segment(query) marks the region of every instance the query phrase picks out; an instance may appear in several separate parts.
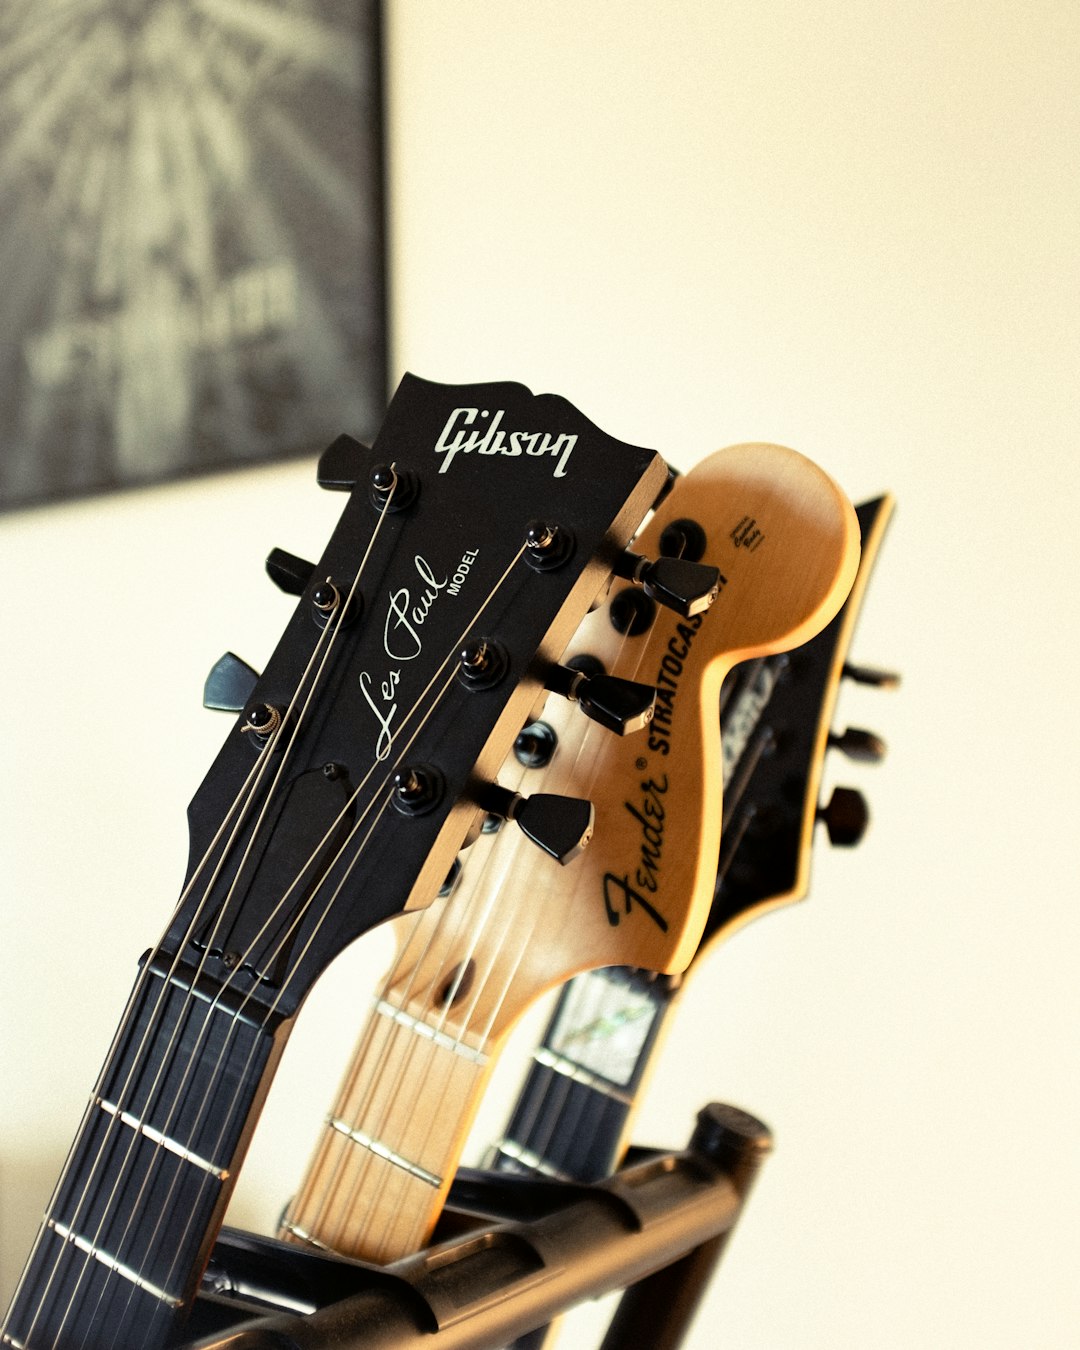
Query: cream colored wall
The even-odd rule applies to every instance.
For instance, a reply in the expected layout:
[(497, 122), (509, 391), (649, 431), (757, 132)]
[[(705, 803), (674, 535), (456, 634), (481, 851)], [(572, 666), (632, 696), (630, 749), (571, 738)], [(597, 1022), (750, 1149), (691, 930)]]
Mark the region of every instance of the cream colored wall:
[[(852, 856), (818, 849), (811, 900), (750, 928), (710, 958), (689, 991), (644, 1112), (640, 1137), (678, 1145), (706, 1098), (735, 1100), (769, 1121), (778, 1143), (690, 1342), (704, 1347), (1062, 1347), (1076, 1343), (1078, 911), (1072, 838), (1077, 798), (1076, 506), (1078, 9), (1068, 4), (428, 4), (389, 0), (395, 366), (446, 381), (510, 378), (565, 394), (613, 435), (656, 446), (681, 466), (721, 444), (754, 437), (791, 443), (824, 464), (856, 499), (892, 487), (900, 508), (867, 603), (856, 655), (903, 669), (899, 695), (847, 689), (840, 719), (878, 728), (891, 743), (889, 762), (876, 770), (830, 763), (829, 778), (865, 786), (875, 812), (872, 833)], [(2, 1275), (9, 1288), (143, 951), (172, 901), (184, 860), (183, 809), (225, 728), (197, 705), (206, 666), (230, 645), (256, 663), (266, 658), (288, 609), (259, 574), (269, 545), (316, 551), (338, 506), (299, 465), (23, 514), (0, 521), (5, 627), (0, 673), (6, 748), (0, 795), (3, 948)], [(303, 1019), (237, 1196), (237, 1217), (268, 1225), (291, 1188), (387, 943), (378, 936), (333, 970)]]

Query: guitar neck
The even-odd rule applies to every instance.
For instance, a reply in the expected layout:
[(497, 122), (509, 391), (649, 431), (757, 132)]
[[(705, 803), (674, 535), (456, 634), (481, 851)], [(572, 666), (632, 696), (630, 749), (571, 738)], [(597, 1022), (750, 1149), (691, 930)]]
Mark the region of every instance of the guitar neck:
[[(828, 626), (799, 651), (758, 658), (733, 670), (721, 689), (720, 703), (723, 797), (723, 830), (714, 900), (703, 944), (731, 933), (749, 917), (804, 894), (821, 769), (840, 676), (867, 581), (892, 510), (891, 497), (866, 502), (857, 509), (863, 537), (862, 561), (849, 601)], [(638, 1093), (656, 1046), (662, 1022), (675, 1002), (677, 989), (640, 971), (600, 970), (574, 978), (564, 988), (491, 1164), (498, 1169), (589, 1183), (611, 1173), (626, 1147)], [(791, 790), (804, 783), (804, 794)]]
[(181, 969), (164, 966), (141, 973), (125, 1018), (90, 1102), (0, 1335), (2, 1344), (26, 1348), (107, 1344), (120, 1350), (165, 1344), (180, 1323), (221, 1221), (255, 1118), (285, 1040), (288, 1024), (271, 1027), (207, 993), (186, 988)]
[(588, 1183), (610, 1175), (626, 1144), (635, 1102), (674, 997), (671, 982), (634, 969), (610, 968), (581, 974), (564, 986), (540, 1045), (535, 1051), (505, 1134), (495, 1146), (491, 1164), (496, 1170)]
[(396, 1000), (389, 992), (376, 1002), (335, 1102), (324, 1123), (317, 1148), (300, 1189), (281, 1225), (282, 1238), (375, 1262), (387, 1262), (419, 1249), (430, 1235), (440, 1212), (487, 1078), (489, 1057), (473, 1034), (465, 1034), (427, 1000)]

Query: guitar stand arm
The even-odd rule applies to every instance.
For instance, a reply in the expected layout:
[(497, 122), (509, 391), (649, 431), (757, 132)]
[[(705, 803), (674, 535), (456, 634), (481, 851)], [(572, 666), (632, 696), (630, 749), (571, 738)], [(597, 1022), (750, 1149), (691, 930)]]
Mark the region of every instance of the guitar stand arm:
[[(513, 1221), (486, 1224), (384, 1268), (335, 1258), (236, 1233), (220, 1245), (211, 1268), (248, 1303), (213, 1294), (200, 1297), (191, 1329), (204, 1338), (188, 1343), (188, 1350), (485, 1350), (496, 1350), (576, 1304), (627, 1287), (604, 1348), (676, 1345), (772, 1141), (766, 1126), (737, 1108), (714, 1103), (702, 1110), (687, 1150), (651, 1155), (588, 1187), (467, 1171), (451, 1195), (455, 1223), (472, 1224), (478, 1215), (514, 1216)], [(650, 1295), (650, 1280), (662, 1279), (680, 1317), (672, 1339), (664, 1339), (663, 1318)], [(274, 1288), (293, 1308), (315, 1311), (259, 1315), (249, 1295), (270, 1302)], [(250, 1319), (207, 1336), (198, 1328), (236, 1319), (238, 1313)], [(642, 1330), (649, 1319), (656, 1323), (655, 1335)]]

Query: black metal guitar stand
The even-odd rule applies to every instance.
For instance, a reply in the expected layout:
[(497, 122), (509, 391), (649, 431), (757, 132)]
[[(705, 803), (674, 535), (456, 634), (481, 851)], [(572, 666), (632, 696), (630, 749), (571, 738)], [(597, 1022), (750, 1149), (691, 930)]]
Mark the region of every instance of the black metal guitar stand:
[(453, 1234), (424, 1251), (384, 1267), (334, 1257), (232, 1230), (222, 1232), (188, 1331), (188, 1350), (496, 1350), (581, 1302), (621, 1288), (626, 1290), (604, 1342), (604, 1350), (668, 1350), (678, 1345), (772, 1140), (766, 1126), (737, 1108), (714, 1103), (701, 1111), (688, 1148), (675, 1154), (636, 1150), (633, 1160), (609, 1180), (586, 1186), (463, 1169), (452, 1189), (442, 1234)]

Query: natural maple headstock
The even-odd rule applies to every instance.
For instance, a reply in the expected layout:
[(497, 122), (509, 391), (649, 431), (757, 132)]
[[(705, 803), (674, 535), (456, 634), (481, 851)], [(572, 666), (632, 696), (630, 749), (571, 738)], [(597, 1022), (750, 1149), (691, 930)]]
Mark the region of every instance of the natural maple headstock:
[[(563, 399), (510, 384), (443, 386), (405, 376), (371, 452), (342, 436), (321, 459), (320, 483), (350, 493), (340, 523), (310, 575), (299, 577), (297, 610), (190, 808), (191, 862), (184, 897), (157, 960), (189, 962), (215, 988), (227, 983), (240, 998), (270, 1004), (277, 1016), (291, 1015), (318, 972), (354, 937), (401, 910), (431, 903), (477, 811), (475, 796), (500, 766), (555, 662), (643, 516), (666, 483), (667, 470), (659, 455), (609, 438)], [(467, 682), (460, 673), (462, 647), (481, 637), (495, 657), (490, 679)], [(528, 531), (535, 521), (559, 527), (546, 554)]]
[(658, 687), (655, 717), (647, 730), (621, 738), (590, 722), (565, 699), (550, 698), (540, 714), (559, 742), (549, 767), (517, 770), (512, 787), (589, 796), (597, 809), (594, 836), (587, 852), (564, 871), (527, 852), (508, 830), (482, 837), (464, 855), (456, 893), (423, 916), (408, 935), (384, 995), (420, 1018), (439, 1013), (439, 1025), (469, 1043), (491, 1045), (544, 989), (597, 966), (631, 965), (669, 972), (684, 969), (697, 945), (712, 902), (720, 840), (721, 790), (718, 712), (721, 682), (735, 662), (798, 645), (826, 625), (846, 598), (858, 564), (858, 527), (850, 503), (827, 475), (795, 451), (759, 443), (719, 451), (677, 481), (633, 547), (650, 556), (677, 554), (719, 567), (720, 595), (709, 614), (688, 619), (645, 602), (641, 593), (618, 583), (576, 633), (566, 655), (598, 662), (609, 673)]

